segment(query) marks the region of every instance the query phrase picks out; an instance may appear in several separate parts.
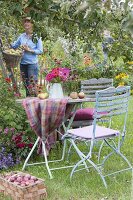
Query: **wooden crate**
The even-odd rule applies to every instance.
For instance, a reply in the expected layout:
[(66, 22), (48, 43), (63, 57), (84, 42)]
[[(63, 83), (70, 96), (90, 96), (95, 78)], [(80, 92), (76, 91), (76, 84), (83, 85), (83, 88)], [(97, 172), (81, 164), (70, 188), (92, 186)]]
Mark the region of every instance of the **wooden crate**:
[[(27, 186), (23, 186), (23, 187), (14, 183), (15, 182), (10, 182), (10, 180), (6, 180), (5, 175), (2, 175), (0, 177), (0, 193), (1, 191), (4, 195), (5, 196), (10, 196), (12, 200), (42, 200), (46, 198), (47, 197), (46, 186), (44, 184), (44, 180), (37, 178), (37, 181), (35, 183), (31, 183), (31, 184)], [(26, 175), (26, 173), (20, 172), (16, 172), (13, 174), (22, 175), (22, 176)], [(10, 175), (10, 173), (9, 172), (6, 176)]]

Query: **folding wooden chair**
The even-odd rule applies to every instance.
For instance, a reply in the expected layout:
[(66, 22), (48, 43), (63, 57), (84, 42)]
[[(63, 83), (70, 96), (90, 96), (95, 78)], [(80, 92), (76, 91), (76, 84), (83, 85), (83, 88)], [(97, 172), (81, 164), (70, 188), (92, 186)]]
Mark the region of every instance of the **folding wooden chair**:
[[(121, 147), (123, 143), (125, 137), (126, 131), (126, 125), (128, 110), (128, 102), (130, 94), (130, 87), (128, 86), (122, 86), (124, 87), (119, 87), (117, 88), (111, 87), (107, 89), (99, 91), (96, 92), (96, 101), (94, 117), (93, 124), (89, 126), (81, 127), (82, 128), (69, 129), (62, 139), (70, 142), (79, 156), (80, 160), (76, 163), (71, 172), (70, 178), (71, 177), (72, 179), (73, 174), (77, 171), (82, 171), (82, 169), (86, 169), (88, 173), (88, 168), (93, 167), (97, 171), (101, 178), (103, 182), (105, 187), (107, 187), (107, 183), (106, 182), (105, 177), (114, 174), (125, 171), (126, 170), (131, 170), (132, 166), (128, 160), (123, 154), (121, 151)], [(127, 168), (123, 169), (119, 169), (119, 170), (112, 173), (107, 174), (103, 174), (103, 171), (101, 171), (101, 166), (104, 167), (105, 162), (115, 153), (119, 156), (125, 161), (128, 166)], [(92, 159), (92, 155), (93, 149), (96, 143), (96, 141), (100, 141), (98, 140), (104, 141), (108, 147), (112, 150), (103, 160), (101, 164), (96, 164)], [(79, 141), (83, 141), (89, 142), (90, 145), (87, 154), (83, 153), (84, 152), (80, 149), (79, 142)], [(115, 123), (111, 123), (112, 121), (117, 119), (118, 120), (119, 118), (119, 129), (118, 127), (118, 123), (117, 125), (117, 129), (112, 126)], [(103, 126), (103, 122), (101, 126), (99, 121), (103, 121), (104, 119), (109, 119), (105, 122), (109, 124), (107, 124)]]

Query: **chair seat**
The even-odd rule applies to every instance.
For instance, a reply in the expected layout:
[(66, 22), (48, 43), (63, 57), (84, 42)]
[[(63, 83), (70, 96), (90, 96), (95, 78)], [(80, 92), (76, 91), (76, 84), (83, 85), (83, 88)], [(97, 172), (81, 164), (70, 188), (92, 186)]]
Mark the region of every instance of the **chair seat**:
[[(74, 119), (74, 121), (87, 120), (93, 120), (93, 117), (95, 109), (93, 108), (84, 108), (82, 109), (78, 109), (76, 112)], [(72, 111), (70, 118), (71, 117), (73, 113)]]
[[(94, 138), (93, 137), (93, 125), (89, 126), (83, 127), (82, 128), (70, 129), (68, 130), (68, 134), (71, 134), (81, 138), (90, 139)], [(117, 136), (121, 133), (117, 130), (116, 130), (100, 126), (96, 125), (95, 138), (98, 139), (102, 138), (111, 137)]]

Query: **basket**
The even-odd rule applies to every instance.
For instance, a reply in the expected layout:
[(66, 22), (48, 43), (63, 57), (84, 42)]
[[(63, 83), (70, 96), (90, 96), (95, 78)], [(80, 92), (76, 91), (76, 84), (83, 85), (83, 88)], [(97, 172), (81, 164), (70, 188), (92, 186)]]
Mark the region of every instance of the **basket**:
[(20, 55), (15, 55), (6, 53), (3, 51), (2, 50), (3, 57), (5, 61), (7, 68), (12, 68), (17, 67), (20, 62), (21, 58), (22, 58), (22, 54)]
[[(34, 183), (28, 186), (25, 186), (23, 187), (14, 183), (15, 182), (11, 182), (5, 178), (6, 177), (1, 175), (0, 178), (0, 192), (2, 192), (4, 196), (8, 196), (13, 200), (44, 200), (47, 196), (46, 188), (44, 184), (44, 180), (37, 178), (37, 183)], [(26, 173), (20, 172), (15, 172), (15, 174), (20, 175), (26, 175)], [(11, 173), (7, 174), (5, 175), (11, 175), (9, 174)]]

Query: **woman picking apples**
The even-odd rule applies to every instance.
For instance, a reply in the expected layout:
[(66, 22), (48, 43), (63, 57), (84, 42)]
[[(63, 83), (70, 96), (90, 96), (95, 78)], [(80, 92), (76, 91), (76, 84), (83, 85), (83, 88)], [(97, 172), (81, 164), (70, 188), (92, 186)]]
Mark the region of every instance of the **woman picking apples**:
[(33, 30), (33, 23), (30, 17), (26, 17), (23, 21), (23, 26), (25, 30), (25, 32), (21, 34), (15, 42), (11, 44), (11, 47), (15, 49), (19, 48), (20, 46), (23, 50), (23, 55), (20, 64), (20, 69), (23, 80), (26, 90), (26, 96), (30, 96), (29, 89), (28, 91), (28, 87), (30, 84), (30, 78), (33, 77), (35, 82), (37, 82), (38, 78), (38, 55), (43, 53), (43, 46), (41, 38), (38, 38), (37, 35), (34, 35)]

